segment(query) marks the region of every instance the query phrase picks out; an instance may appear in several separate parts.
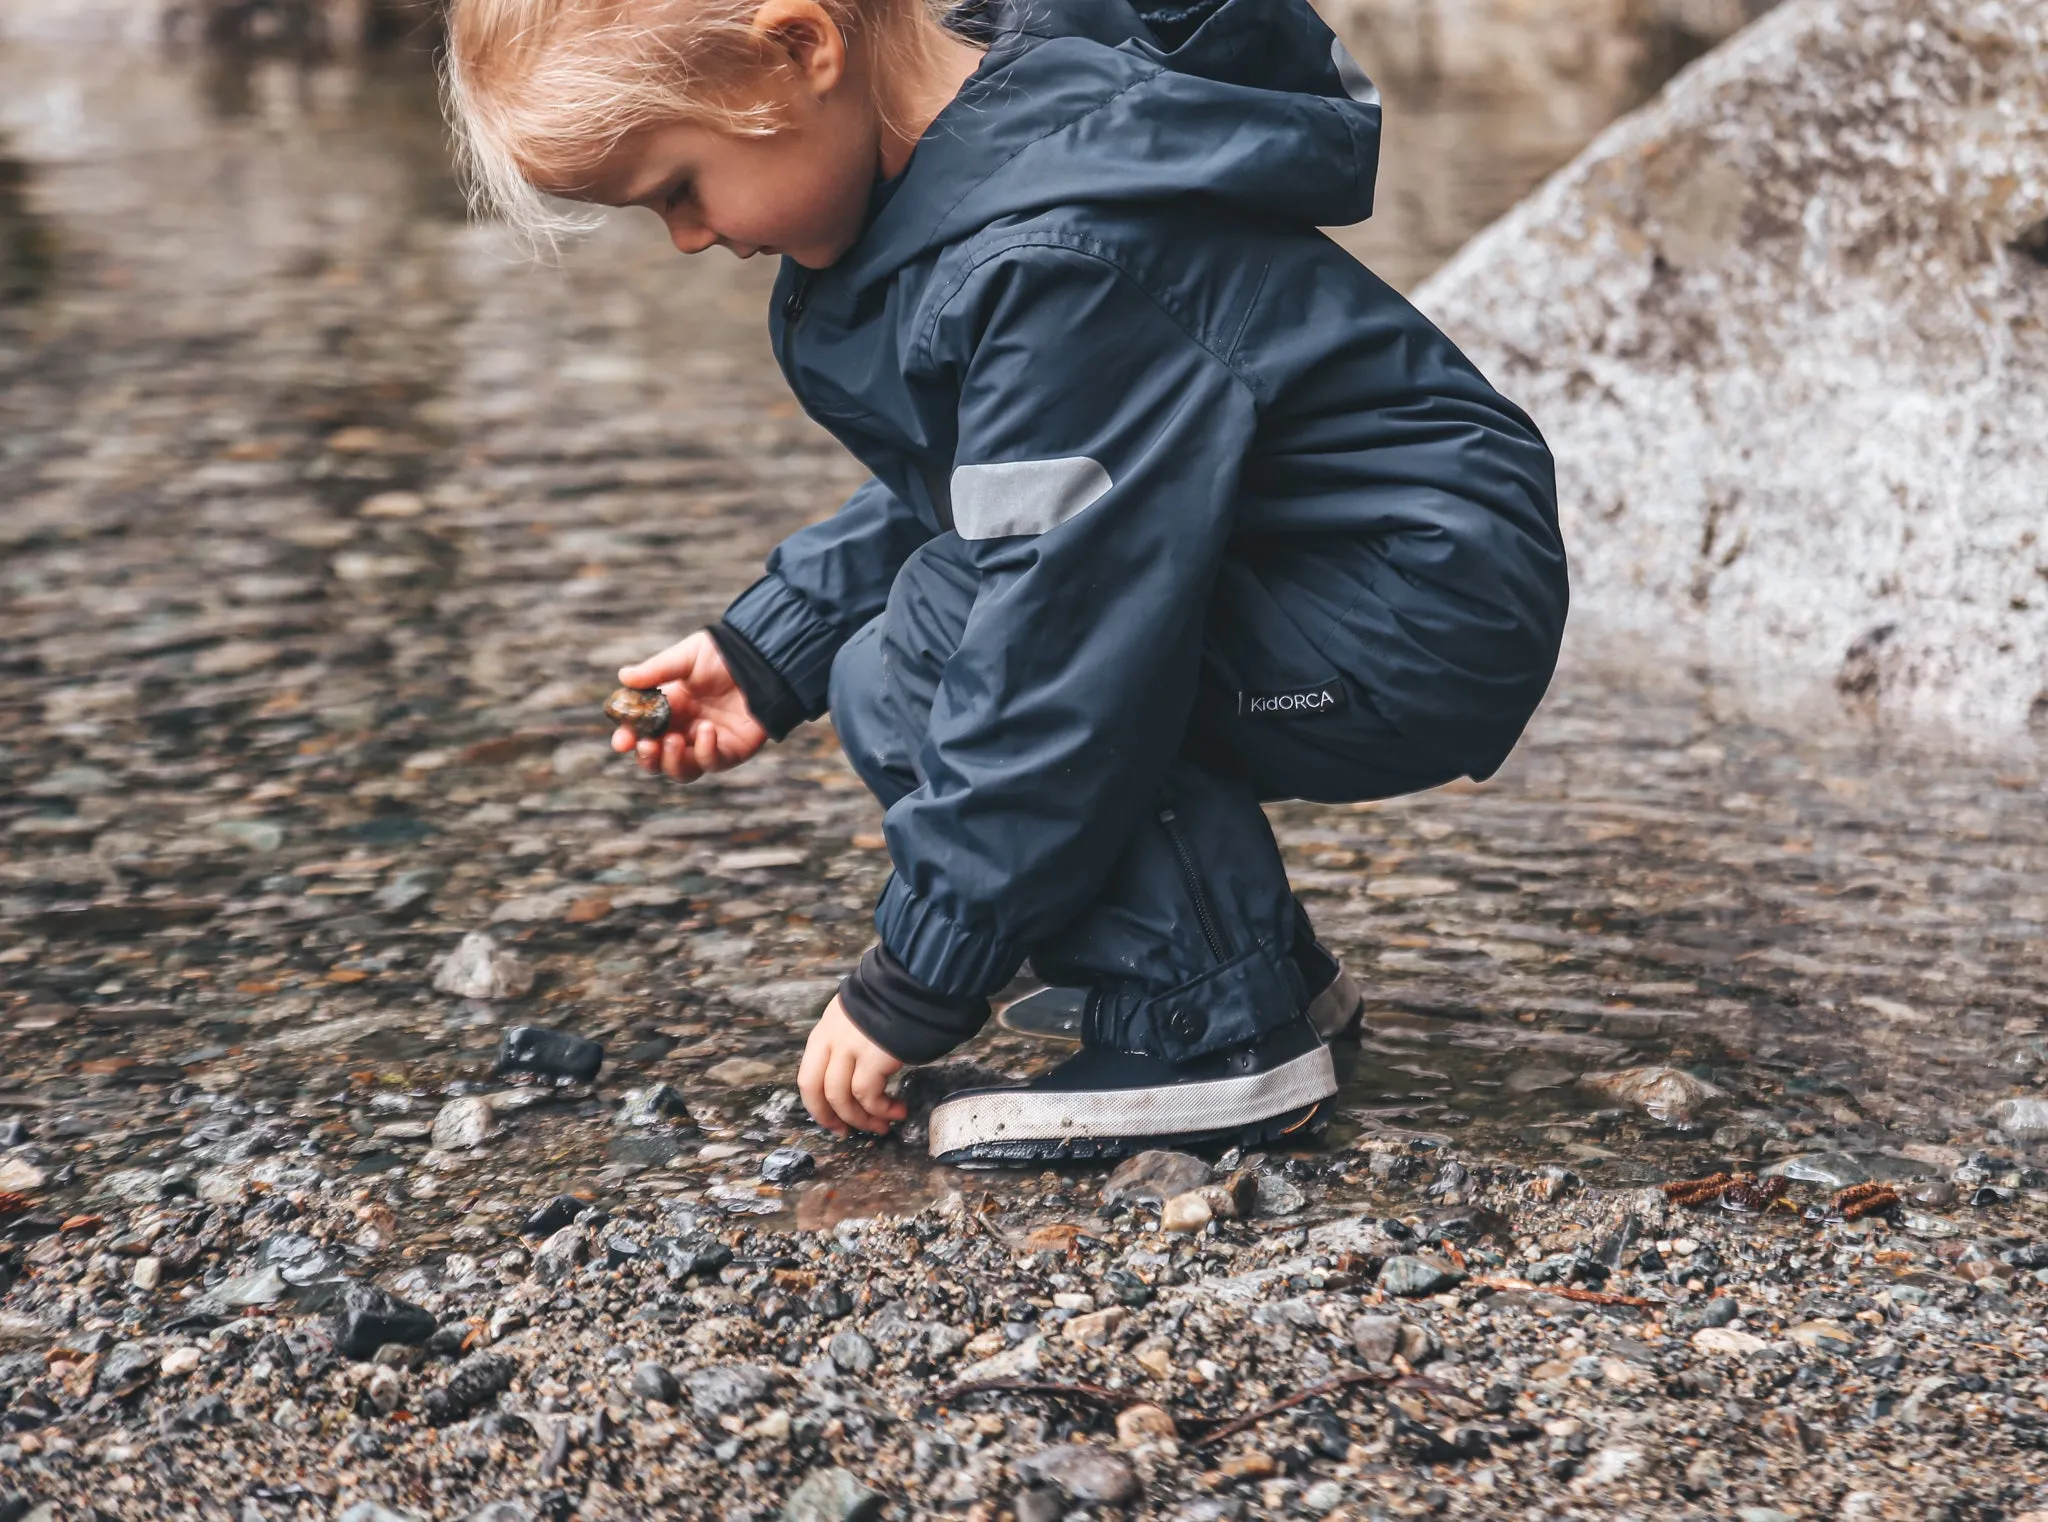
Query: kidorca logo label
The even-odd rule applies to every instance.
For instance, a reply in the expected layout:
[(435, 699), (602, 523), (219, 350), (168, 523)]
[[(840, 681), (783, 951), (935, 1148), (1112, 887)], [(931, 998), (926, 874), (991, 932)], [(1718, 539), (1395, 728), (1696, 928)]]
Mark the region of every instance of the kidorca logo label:
[(1251, 717), (1307, 716), (1323, 713), (1344, 705), (1346, 693), (1340, 684), (1333, 682), (1317, 688), (1277, 693), (1239, 693), (1239, 713)]

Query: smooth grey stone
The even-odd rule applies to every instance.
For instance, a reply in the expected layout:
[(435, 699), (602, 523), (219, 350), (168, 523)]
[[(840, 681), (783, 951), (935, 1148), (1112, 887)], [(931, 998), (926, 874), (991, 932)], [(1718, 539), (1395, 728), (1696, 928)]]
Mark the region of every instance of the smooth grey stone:
[(1067, 1444), (1040, 1451), (1017, 1461), (1014, 1467), (1021, 1477), (1055, 1486), (1073, 1501), (1096, 1505), (1121, 1505), (1137, 1497), (1143, 1485), (1129, 1461), (1108, 1449), (1088, 1444)]
[(830, 1467), (812, 1471), (787, 1498), (780, 1512), (781, 1522), (870, 1522), (880, 1514), (885, 1498), (844, 1468)]
[(835, 1334), (829, 1343), (829, 1355), (834, 1365), (842, 1372), (853, 1375), (866, 1375), (875, 1368), (878, 1358), (874, 1345), (858, 1331), (848, 1328)]
[(694, 1411), (701, 1417), (712, 1418), (737, 1411), (762, 1400), (775, 1385), (775, 1376), (768, 1370), (754, 1365), (726, 1364), (701, 1370), (689, 1375), (686, 1385)]
[(1457, 1270), (1408, 1255), (1398, 1255), (1387, 1260), (1380, 1271), (1378, 1285), (1388, 1293), (1399, 1296), (1414, 1297), (1439, 1293), (1460, 1283), (1466, 1276)]
[(1139, 1152), (1117, 1167), (1104, 1184), (1100, 1197), (1105, 1204), (1130, 1203), (1163, 1204), (1165, 1200), (1210, 1183), (1212, 1171), (1204, 1161), (1190, 1154), (1161, 1149)]

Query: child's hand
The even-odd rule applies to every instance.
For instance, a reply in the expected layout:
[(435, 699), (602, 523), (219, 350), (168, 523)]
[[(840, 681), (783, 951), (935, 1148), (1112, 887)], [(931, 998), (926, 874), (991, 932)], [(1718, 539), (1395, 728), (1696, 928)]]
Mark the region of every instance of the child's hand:
[(662, 772), (677, 782), (690, 783), (708, 773), (729, 770), (754, 756), (766, 742), (768, 735), (753, 715), (709, 632), (699, 631), (659, 654), (619, 671), (620, 682), (637, 689), (663, 688), (671, 707), (670, 729), (658, 739), (639, 739), (629, 727), (619, 726), (612, 738), (613, 749), (619, 753), (635, 752), (642, 769)]
[(821, 1125), (843, 1138), (851, 1127), (878, 1134), (885, 1133), (891, 1123), (906, 1119), (908, 1111), (903, 1103), (886, 1095), (884, 1085), (905, 1064), (884, 1051), (854, 1025), (835, 996), (811, 1032), (799, 1073), (799, 1089), (809, 1113)]

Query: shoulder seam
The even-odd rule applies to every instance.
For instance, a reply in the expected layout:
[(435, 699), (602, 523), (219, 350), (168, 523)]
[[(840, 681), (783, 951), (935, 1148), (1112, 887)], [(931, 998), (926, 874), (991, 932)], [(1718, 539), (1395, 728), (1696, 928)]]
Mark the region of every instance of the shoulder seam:
[[(1250, 318), (1250, 307), (1227, 349), (1221, 348), (1127, 267), (1109, 248), (1093, 239), (1037, 231), (1012, 238), (978, 254), (959, 271), (933, 301), (915, 343), (913, 355), (927, 365), (934, 363), (933, 345), (937, 323), (977, 273), (989, 263), (1026, 248), (1046, 248), (1077, 255), (1100, 262), (1152, 303), (1187, 339), (1215, 359), (1262, 407), (1269, 399), (1263, 386), (1236, 362), (1236, 353)], [(1270, 259), (1253, 294), (1254, 303), (1272, 266)]]

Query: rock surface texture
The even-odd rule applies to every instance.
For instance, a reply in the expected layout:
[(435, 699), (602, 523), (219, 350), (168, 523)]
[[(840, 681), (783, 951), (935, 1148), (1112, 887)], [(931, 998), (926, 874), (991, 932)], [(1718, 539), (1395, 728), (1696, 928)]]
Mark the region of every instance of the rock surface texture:
[(2001, 739), (2048, 730), (2048, 9), (2025, 0), (1793, 0), (1678, 77), (1657, 102), (1614, 126), (1536, 195), (1478, 238), (1418, 292), (1418, 300), (1544, 428), (1558, 456), (1581, 656), (1625, 647), (1730, 669), (1765, 707), (1823, 702)]

